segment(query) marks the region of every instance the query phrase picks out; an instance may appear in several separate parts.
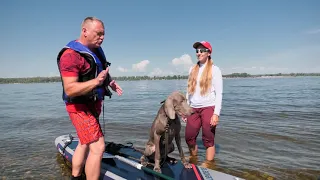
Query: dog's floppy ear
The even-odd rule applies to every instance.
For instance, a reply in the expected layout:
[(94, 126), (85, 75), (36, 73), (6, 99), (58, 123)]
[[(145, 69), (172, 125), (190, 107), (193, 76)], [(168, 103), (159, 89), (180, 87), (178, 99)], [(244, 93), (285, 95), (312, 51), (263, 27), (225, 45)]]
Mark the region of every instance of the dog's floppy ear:
[(162, 104), (167, 100), (164, 100), (159, 103)]
[(169, 98), (165, 100), (164, 108), (165, 112), (170, 119), (175, 119), (175, 112), (173, 104), (173, 100), (170, 96)]

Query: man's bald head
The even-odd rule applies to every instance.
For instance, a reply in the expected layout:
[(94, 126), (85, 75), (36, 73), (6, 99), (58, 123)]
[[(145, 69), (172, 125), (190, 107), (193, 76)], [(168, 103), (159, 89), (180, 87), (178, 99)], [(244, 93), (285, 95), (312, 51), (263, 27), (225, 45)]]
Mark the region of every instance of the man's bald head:
[(89, 27), (93, 25), (91, 24), (97, 23), (101, 23), (101, 24), (104, 28), (104, 23), (99, 19), (95, 17), (86, 17), (83, 21), (81, 25), (81, 29), (84, 28), (89, 28)]
[(102, 43), (103, 42), (105, 33), (104, 28), (104, 23), (99, 19), (95, 17), (86, 17), (83, 21), (81, 25), (81, 31), (80, 40), (82, 43), (90, 48), (95, 48), (99, 47)]

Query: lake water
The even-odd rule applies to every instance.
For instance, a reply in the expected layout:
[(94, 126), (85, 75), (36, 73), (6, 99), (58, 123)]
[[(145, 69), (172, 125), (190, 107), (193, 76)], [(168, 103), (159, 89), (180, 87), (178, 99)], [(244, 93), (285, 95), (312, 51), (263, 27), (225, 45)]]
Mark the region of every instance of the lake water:
[[(217, 126), (216, 142), (220, 147), (211, 168), (248, 179), (317, 179), (320, 175), (320, 77), (296, 77), (295, 78), (237, 79), (224, 79), (224, 90), (222, 111), (218, 128)], [(6, 84), (0, 85), (0, 163), (0, 179), (19, 179), (23, 178), (38, 179), (68, 179), (68, 174), (55, 148), (54, 143), (55, 138), (60, 135), (75, 132), (70, 122), (61, 98), (61, 83), (50, 83), (46, 84)], [(119, 97), (115, 94), (112, 98), (105, 101), (105, 120), (106, 140), (120, 143), (133, 142), (135, 147), (142, 147), (148, 138), (148, 131), (162, 101), (174, 90), (186, 91), (186, 80), (159, 80), (157, 81), (118, 81), (124, 91), (123, 96)], [(199, 165), (204, 159), (205, 153), (203, 149), (199, 154)], [(182, 143), (187, 157), (186, 144), (183, 138)], [(201, 145), (201, 135), (197, 142)]]

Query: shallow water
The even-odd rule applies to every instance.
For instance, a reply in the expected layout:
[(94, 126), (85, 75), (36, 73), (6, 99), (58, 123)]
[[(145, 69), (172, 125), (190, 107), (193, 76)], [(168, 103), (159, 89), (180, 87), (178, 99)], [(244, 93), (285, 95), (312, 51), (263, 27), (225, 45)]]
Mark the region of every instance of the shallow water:
[[(206, 164), (211, 168), (248, 179), (317, 179), (320, 175), (320, 77), (296, 77), (294, 78), (249, 79), (224, 79), (224, 91), (222, 112), (216, 136), (216, 142), (219, 146), (219, 150), (216, 156), (214, 164)], [(68, 177), (68, 170), (59, 156), (54, 146), (54, 141), (57, 136), (75, 132), (69, 120), (61, 98), (61, 83), (51, 83), (49, 84), (8, 84), (0, 85), (0, 133), (0, 174), (2, 179), (19, 179), (23, 178), (38, 179), (63, 179)], [(125, 93), (120, 98), (116, 95), (105, 101), (104, 121), (106, 129), (106, 140), (122, 143), (129, 141), (134, 143), (135, 147), (143, 147), (148, 135), (148, 131), (160, 105), (159, 103), (170, 93), (175, 90), (186, 91), (186, 80), (159, 80), (157, 81), (123, 81), (119, 82)], [(204, 150), (200, 150), (198, 160), (199, 165), (204, 161)], [(182, 143), (186, 155), (189, 156), (184, 139)], [(201, 133), (198, 138), (198, 144), (201, 144)], [(177, 156), (177, 149), (173, 154)]]

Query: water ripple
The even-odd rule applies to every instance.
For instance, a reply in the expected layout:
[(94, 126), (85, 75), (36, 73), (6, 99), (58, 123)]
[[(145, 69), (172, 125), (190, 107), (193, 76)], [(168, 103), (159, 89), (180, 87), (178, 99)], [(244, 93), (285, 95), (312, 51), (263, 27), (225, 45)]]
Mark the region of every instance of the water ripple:
[[(246, 79), (224, 79), (224, 88), (223, 105), (219, 125), (216, 132), (216, 142), (219, 148), (215, 163), (211, 168), (249, 179), (302, 179), (317, 179), (320, 174), (320, 124), (319, 120), (320, 98), (320, 83), (319, 78), (306, 78)], [(1, 99), (0, 110), (0, 132), (2, 132), (0, 147), (0, 175), (9, 179), (20, 178), (41, 179), (62, 179), (67, 177), (69, 173), (65, 172), (63, 162), (54, 147), (54, 139), (61, 134), (71, 133), (75, 132), (61, 99), (61, 83), (51, 83), (49, 84), (13, 84), (1, 85), (0, 92)], [(119, 83), (124, 90), (123, 96), (119, 97), (115, 95), (104, 102), (104, 120), (101, 116), (101, 122), (105, 122), (106, 140), (120, 143), (133, 142), (136, 147), (143, 148), (148, 136), (148, 131), (160, 106), (160, 102), (166, 98), (171, 91), (178, 90), (185, 93), (186, 87), (186, 80), (178, 80), (162, 81), (138, 81), (134, 82), (124, 81)], [(202, 144), (200, 131), (197, 142), (199, 146), (199, 161), (203, 161), (205, 157), (205, 149)], [(186, 155), (188, 156), (187, 146), (183, 139), (182, 145)], [(183, 123), (181, 135), (184, 140), (185, 123)], [(178, 152), (174, 150), (173, 155), (178, 157)]]

